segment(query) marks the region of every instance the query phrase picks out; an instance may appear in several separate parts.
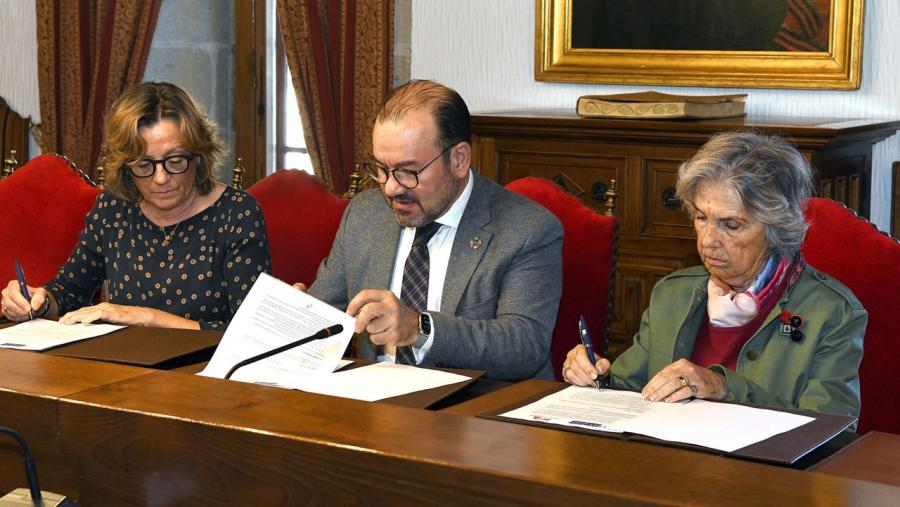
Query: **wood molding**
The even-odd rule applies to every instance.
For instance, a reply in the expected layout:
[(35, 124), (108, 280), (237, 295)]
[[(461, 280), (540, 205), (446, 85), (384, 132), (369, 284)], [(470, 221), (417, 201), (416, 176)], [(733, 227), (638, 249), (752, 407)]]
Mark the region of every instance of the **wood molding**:
[(242, 159), (246, 172), (243, 177), (243, 184), (246, 189), (266, 175), (266, 124), (265, 120), (266, 90), (266, 25), (265, 0), (238, 0), (235, 4), (235, 84), (234, 107), (235, 137), (234, 156)]
[(891, 220), (891, 228), (890, 232), (893, 237), (900, 237), (900, 161), (895, 161), (893, 164), (892, 179)]

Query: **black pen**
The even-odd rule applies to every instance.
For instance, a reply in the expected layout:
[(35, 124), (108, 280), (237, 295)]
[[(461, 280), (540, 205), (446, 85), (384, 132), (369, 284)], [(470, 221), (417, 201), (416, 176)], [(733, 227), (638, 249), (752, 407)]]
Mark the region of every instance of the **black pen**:
[[(592, 365), (596, 365), (596, 358), (593, 349), (593, 344), (592, 340), (585, 317), (582, 314), (579, 319), (579, 332), (581, 341), (587, 352), (589, 360), (590, 360)], [(601, 387), (601, 382), (599, 378), (594, 379), (594, 384), (599, 390)]]
[[(28, 291), (26, 282), (24, 272), (18, 260), (14, 260), (17, 279), (21, 292), (26, 301), (31, 302), (31, 297)], [(29, 319), (34, 319), (33, 311), (29, 308)]]

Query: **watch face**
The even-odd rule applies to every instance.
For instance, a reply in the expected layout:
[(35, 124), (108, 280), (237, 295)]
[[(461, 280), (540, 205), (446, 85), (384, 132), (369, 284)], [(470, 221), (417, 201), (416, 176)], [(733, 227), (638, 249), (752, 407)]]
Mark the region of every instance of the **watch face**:
[(419, 330), (420, 334), (425, 335), (430, 335), (431, 329), (431, 320), (429, 315), (425, 313), (421, 313), (419, 316)]

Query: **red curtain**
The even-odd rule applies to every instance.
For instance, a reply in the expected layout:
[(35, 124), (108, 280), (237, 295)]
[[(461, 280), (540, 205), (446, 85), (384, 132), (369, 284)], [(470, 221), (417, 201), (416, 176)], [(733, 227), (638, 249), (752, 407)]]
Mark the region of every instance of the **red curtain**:
[(36, 0), (42, 149), (68, 156), (85, 172), (93, 177), (102, 144), (102, 125), (105, 113), (117, 97), (126, 89), (141, 82), (162, 0)]
[(316, 174), (338, 194), (348, 189), (355, 162), (365, 157), (371, 150), (371, 135), (374, 118), (383, 99), (391, 88), (393, 43), (393, 0), (278, 0), (278, 14), (287, 59), (296, 93), (308, 149)]

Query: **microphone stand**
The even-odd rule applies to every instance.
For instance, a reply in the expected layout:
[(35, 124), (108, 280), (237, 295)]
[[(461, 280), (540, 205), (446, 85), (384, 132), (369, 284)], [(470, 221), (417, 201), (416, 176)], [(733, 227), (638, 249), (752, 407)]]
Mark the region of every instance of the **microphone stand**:
[(27, 478), (32, 501), (35, 506), (39, 506), (43, 505), (42, 495), (36, 471), (29, 448), (23, 437), (16, 431), (10, 428), (0, 426), (0, 432), (8, 435), (15, 439), (22, 449), (24, 457), (25, 470)]
[(313, 341), (329, 337), (337, 334), (343, 331), (343, 326), (340, 324), (336, 324), (329, 327), (325, 328), (310, 336), (251, 357), (241, 361), (234, 365), (225, 375), (224, 379), (229, 379), (239, 368), (267, 358), (282, 352), (286, 351)]

